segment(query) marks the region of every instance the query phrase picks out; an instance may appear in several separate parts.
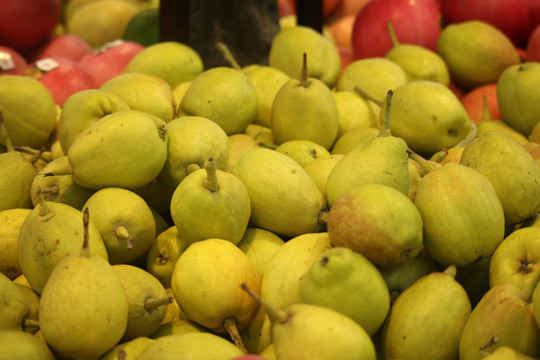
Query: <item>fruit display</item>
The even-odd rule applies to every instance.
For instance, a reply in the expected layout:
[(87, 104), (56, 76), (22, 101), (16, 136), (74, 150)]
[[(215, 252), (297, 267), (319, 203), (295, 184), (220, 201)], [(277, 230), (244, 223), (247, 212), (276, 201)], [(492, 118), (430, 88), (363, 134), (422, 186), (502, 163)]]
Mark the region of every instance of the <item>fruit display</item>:
[[(247, 63), (238, 49), (215, 37), (215, 52), (225, 65), (208, 66), (208, 54), (178, 40), (159, 38), (160, 0), (0, 0), (0, 360), (453, 360), (540, 359), (540, 2), (536, 0), (320, 0), (321, 29), (303, 24), (304, 0), (269, 0), (263, 16), (253, 19), (261, 28), (274, 23), (276, 31), (262, 62)], [(232, 11), (243, 11), (242, 1), (230, 1)]]

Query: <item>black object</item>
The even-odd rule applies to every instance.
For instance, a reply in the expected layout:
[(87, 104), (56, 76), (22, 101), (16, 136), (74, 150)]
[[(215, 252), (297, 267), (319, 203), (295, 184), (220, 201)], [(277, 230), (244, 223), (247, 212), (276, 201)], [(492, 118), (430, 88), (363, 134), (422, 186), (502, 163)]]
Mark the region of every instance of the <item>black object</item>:
[(322, 34), (323, 24), (323, 0), (296, 0), (297, 24), (300, 25), (310, 27)]

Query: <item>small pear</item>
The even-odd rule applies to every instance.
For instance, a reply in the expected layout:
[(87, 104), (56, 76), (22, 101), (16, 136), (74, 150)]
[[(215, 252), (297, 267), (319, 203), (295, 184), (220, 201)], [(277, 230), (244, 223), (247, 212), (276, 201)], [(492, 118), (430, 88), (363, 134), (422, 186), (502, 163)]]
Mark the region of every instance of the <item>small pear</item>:
[(34, 335), (25, 332), (14, 330), (3, 330), (0, 337), (0, 360), (25, 360), (29, 359), (36, 360), (55, 360), (55, 357), (48, 346)]
[(283, 153), (288, 156), (295, 160), (300, 166), (304, 167), (312, 161), (316, 159), (323, 158), (327, 158), (331, 155), (327, 149), (320, 145), (311, 141), (307, 140), (290, 140), (281, 144), (274, 149), (277, 151)]
[[(35, 305), (38, 304), (39, 308), (39, 299), (37, 295), (30, 290), (19, 284), (12, 281), (4, 275), (0, 273), (0, 303), (2, 303), (0, 310), (0, 332), (12, 330), (28, 332), (32, 334), (36, 332), (39, 326), (37, 325), (38, 317), (38, 310)], [(28, 296), (25, 289), (33, 293), (32, 297)]]
[(23, 222), (30, 213), (32, 209), (15, 208), (6, 210), (0, 211), (0, 274), (2, 274), (13, 280), (22, 274), (21, 266), (19, 262), (18, 247), (18, 235)]
[(191, 332), (209, 332), (209, 330), (198, 324), (186, 319), (178, 319), (168, 322), (164, 322), (158, 329), (150, 338), (155, 339), (162, 337), (172, 335), (177, 335), (186, 333)]
[(535, 358), (525, 355), (516, 350), (511, 347), (505, 346), (500, 346), (494, 351), (481, 359), (488, 360), (510, 360), (508, 359), (517, 360), (535, 360)]
[(377, 128), (380, 126), (379, 121), (369, 101), (360, 96), (359, 94), (353, 91), (334, 91), (333, 94), (338, 109), (339, 119), (339, 130), (337, 136), (337, 140), (345, 133), (359, 129), (368, 128), (372, 127)]
[(245, 153), (260, 146), (254, 139), (255, 138), (243, 133), (238, 134), (233, 134), (228, 137), (229, 148), (228, 169), (235, 165)]
[(253, 262), (256, 266), (261, 276), (262, 276), (273, 256), (285, 242), (283, 239), (270, 231), (258, 228), (248, 227), (244, 233), (243, 237), (237, 245)]
[(331, 149), (331, 154), (339, 154), (344, 155), (351, 151), (365, 136), (371, 135), (375, 135), (375, 136), (379, 134), (379, 129), (374, 127), (369, 127), (350, 131), (338, 137)]
[(343, 154), (331, 154), (327, 157), (317, 158), (312, 161), (304, 166), (304, 169), (312, 179), (315, 183), (321, 192), (324, 193), (325, 191), (327, 180), (331, 172), (335, 166), (344, 156)]

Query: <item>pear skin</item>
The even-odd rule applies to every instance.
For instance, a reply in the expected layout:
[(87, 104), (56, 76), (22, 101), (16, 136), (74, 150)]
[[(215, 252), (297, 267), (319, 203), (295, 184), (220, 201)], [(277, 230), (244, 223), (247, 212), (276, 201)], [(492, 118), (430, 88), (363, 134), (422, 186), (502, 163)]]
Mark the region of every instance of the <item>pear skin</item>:
[(24, 360), (28, 359), (39, 360), (55, 360), (55, 357), (49, 347), (42, 341), (35, 336), (22, 331), (14, 330), (3, 330), (0, 339), (0, 359), (5, 360)]

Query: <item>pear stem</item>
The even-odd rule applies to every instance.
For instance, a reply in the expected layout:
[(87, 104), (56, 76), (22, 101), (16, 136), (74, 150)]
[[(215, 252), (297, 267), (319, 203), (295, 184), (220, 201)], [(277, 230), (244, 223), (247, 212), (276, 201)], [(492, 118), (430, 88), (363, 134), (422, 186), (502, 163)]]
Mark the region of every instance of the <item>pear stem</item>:
[(457, 274), (457, 270), (456, 266), (452, 264), (453, 265), (449, 265), (443, 272), (443, 274), (448, 275), (454, 278), (455, 278)]
[(83, 210), (83, 243), (80, 255), (82, 257), (90, 257), (91, 255), (89, 247), (89, 210), (86, 206)]
[(248, 352), (243, 343), (237, 327), (235, 319), (230, 317), (224, 319), (224, 326), (227, 331), (229, 334), (232, 340), (235, 344), (244, 354), (248, 353)]
[(259, 142), (258, 145), (269, 149), (274, 150), (278, 148), (278, 145), (273, 144), (264, 142)]
[(241, 286), (244, 291), (245, 291), (264, 308), (265, 313), (272, 319), (279, 322), (284, 323), (289, 320), (291, 316), (285, 311), (274, 308), (267, 303), (256, 293), (245, 283), (242, 283)]
[(174, 301), (174, 298), (171, 296), (163, 296), (165, 297), (153, 298), (149, 298), (145, 299), (144, 304), (144, 309), (149, 312), (159, 307), (164, 305), (168, 305)]
[(219, 190), (219, 185), (217, 179), (216, 170), (216, 164), (213, 158), (211, 157), (210, 157), (205, 164), (205, 168), (207, 172), (207, 177), (203, 184), (204, 187), (209, 191), (213, 193)]
[(354, 89), (355, 92), (360, 96), (366, 100), (371, 101), (377, 105), (377, 106), (381, 107), (383, 106), (383, 102), (379, 99), (375, 98), (374, 96), (370, 94), (364, 89), (359, 86), (355, 86)]
[(133, 239), (130, 234), (128, 229), (123, 225), (116, 225), (115, 228), (115, 234), (117, 238), (121, 239), (125, 239), (127, 242), (126, 250), (132, 250), (133, 246)]
[(200, 166), (197, 164), (196, 163), (192, 163), (187, 166), (186, 169), (187, 174), (189, 174), (195, 171), (200, 169)]
[(3, 114), (0, 110), (0, 134), (3, 140), (8, 152), (14, 151), (14, 147), (6, 127), (4, 123), (3, 116)]
[(407, 149), (407, 152), (410, 158), (414, 160), (421, 168), (423, 170), (427, 173), (434, 171), (443, 166), (439, 163), (434, 161), (427, 160), (420, 156), (410, 149)]
[(307, 66), (307, 54), (305, 53), (303, 53), (303, 58), (301, 72), (300, 82), (300, 86), (306, 88), (309, 86), (309, 82)]
[(231, 67), (237, 70), (241, 70), (241, 67), (234, 57), (229, 48), (222, 42), (218, 42), (217, 41), (216, 46), (223, 56), (224, 58)]
[(23, 319), (22, 321), (22, 325), (23, 331), (27, 331), (25, 330), (31, 328), (35, 328), (39, 329), (40, 328), (40, 324), (38, 320), (32, 319)]
[(49, 188), (41, 191), (42, 194), (48, 194), (46, 195), (56, 196), (59, 194), (60, 190), (59, 186), (58, 185), (54, 185)]
[(40, 187), (38, 187), (36, 191), (39, 209), (39, 215), (41, 216), (45, 216), (50, 213), (47, 202), (44, 197), (42, 193), (42, 191)]
[(445, 149), (444, 149), (437, 152), (431, 156), (430, 161), (433, 161), (439, 163), (448, 155), (448, 151)]
[(384, 137), (391, 136), (390, 125), (390, 111), (393, 92), (392, 90), (388, 90), (386, 97), (385, 106), (385, 111), (383, 121), (380, 128), (379, 137)]
[(391, 41), (394, 47), (398, 46), (400, 44), (395, 33), (395, 31), (391, 22), (390, 21), (386, 21), (386, 25), (388, 30), (389, 36), (390, 34)]

